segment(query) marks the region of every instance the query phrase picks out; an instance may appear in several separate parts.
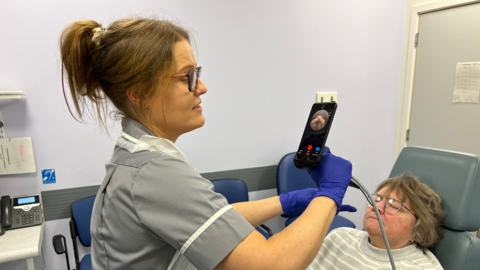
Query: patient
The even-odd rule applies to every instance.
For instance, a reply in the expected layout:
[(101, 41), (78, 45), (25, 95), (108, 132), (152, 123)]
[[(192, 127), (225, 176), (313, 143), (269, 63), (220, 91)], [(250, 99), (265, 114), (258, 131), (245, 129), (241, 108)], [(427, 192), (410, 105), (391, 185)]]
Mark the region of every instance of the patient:
[[(402, 175), (385, 180), (378, 187), (373, 196), (379, 210), (397, 269), (443, 269), (437, 259), (427, 248), (436, 245), (443, 237), (443, 232), (441, 227), (444, 215), (443, 209), (439, 195), (429, 187), (421, 182), (414, 176)], [(373, 207), (369, 203), (363, 220), (364, 231), (348, 228), (338, 228), (334, 230), (326, 237), (318, 254), (308, 269), (391, 269), (391, 266), (379, 225)]]

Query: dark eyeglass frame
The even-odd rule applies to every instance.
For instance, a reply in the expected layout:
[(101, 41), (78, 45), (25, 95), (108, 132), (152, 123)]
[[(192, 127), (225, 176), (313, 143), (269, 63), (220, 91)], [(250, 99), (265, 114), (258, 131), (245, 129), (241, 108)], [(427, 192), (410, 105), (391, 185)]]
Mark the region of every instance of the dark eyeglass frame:
[(190, 92), (194, 92), (196, 89), (198, 82), (198, 78), (200, 77), (202, 68), (201, 66), (200, 66), (195, 69), (187, 73), (177, 74), (173, 75), (172, 78), (178, 78), (187, 77), (188, 79), (188, 87)]
[[(417, 218), (418, 218), (409, 208), (402, 204), (397, 200), (391, 198), (387, 200), (388, 199), (382, 199), (382, 197), (380, 195), (376, 194), (372, 194), (372, 198), (373, 196), (375, 200), (376, 198), (374, 197), (376, 197), (381, 200), (376, 201), (376, 203), (380, 202), (384, 200), (385, 200), (384, 205), (385, 212), (392, 215), (398, 214), (401, 210), (402, 206), (404, 208), (413, 215)], [(396, 202), (401, 206), (397, 212), (393, 213), (387, 211), (387, 202), (389, 203)], [(369, 199), (367, 200), (369, 204), (373, 206)], [(388, 209), (390, 209), (389, 207)]]

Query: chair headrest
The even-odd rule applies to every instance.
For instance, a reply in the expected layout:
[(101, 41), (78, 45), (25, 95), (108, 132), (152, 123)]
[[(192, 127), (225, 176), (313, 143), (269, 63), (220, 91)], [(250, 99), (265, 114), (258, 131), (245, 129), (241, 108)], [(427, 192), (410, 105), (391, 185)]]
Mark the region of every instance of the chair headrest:
[(480, 227), (480, 156), (471, 154), (444, 150), (431, 148), (410, 146), (403, 149), (395, 163), (389, 177), (391, 177), (410, 172), (434, 190), (440, 195), (446, 213), (446, 217), (444, 222), (445, 226), (453, 230), (466, 231), (477, 231)]

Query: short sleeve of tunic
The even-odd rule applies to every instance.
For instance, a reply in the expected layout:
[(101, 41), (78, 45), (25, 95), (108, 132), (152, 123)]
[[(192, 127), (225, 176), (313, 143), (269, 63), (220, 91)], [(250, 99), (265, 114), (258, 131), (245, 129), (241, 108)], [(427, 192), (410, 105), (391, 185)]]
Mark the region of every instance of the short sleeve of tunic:
[(162, 155), (146, 163), (140, 169), (132, 187), (132, 200), (139, 220), (154, 236), (158, 236), (178, 250), (198, 269), (212, 269), (228, 255), (254, 228), (236, 210), (231, 207), (223, 196), (214, 192), (214, 188), (210, 181), (202, 177), (189, 165), (185, 162), (176, 158)]

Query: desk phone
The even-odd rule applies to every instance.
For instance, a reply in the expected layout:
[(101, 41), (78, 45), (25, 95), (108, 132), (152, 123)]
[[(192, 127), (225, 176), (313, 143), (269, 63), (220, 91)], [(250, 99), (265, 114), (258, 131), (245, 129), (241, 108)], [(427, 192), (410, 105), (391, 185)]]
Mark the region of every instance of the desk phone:
[(41, 225), (43, 222), (43, 210), (40, 201), (40, 196), (38, 194), (34, 195), (19, 196), (11, 198), (9, 196), (1, 196), (1, 223), (2, 227), (8, 230), (38, 225)]

